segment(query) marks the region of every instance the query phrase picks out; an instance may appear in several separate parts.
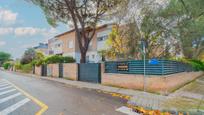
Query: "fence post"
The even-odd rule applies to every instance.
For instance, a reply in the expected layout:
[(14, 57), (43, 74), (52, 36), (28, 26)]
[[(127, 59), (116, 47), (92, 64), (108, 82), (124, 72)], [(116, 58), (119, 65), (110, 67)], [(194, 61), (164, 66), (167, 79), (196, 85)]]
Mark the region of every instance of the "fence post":
[(77, 63), (78, 71), (78, 76), (77, 80), (80, 81), (80, 63)]
[(161, 60), (162, 66), (162, 75), (164, 75), (164, 60)]
[(33, 74), (35, 74), (35, 66), (34, 64), (32, 70), (33, 68)]
[(98, 72), (99, 70), (98, 75), (99, 79), (98, 77), (98, 83), (101, 83), (101, 78), (102, 74), (101, 71), (102, 73), (101, 68), (101, 63), (98, 63)]

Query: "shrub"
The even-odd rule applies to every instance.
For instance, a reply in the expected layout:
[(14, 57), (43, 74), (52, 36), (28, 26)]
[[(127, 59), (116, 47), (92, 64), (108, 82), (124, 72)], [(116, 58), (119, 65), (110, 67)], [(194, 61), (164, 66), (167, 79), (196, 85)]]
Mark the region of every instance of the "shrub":
[(74, 63), (75, 61), (75, 59), (71, 57), (65, 56), (64, 58), (63, 56), (64, 63)]
[(45, 64), (45, 61), (43, 60), (39, 60), (34, 64), (39, 67), (41, 65)]
[(10, 62), (6, 62), (3, 64), (3, 68), (7, 70), (12, 67), (12, 63)]
[(189, 62), (187, 63), (191, 64), (191, 65), (195, 71), (202, 71), (200, 70), (204, 71), (204, 63), (203, 62), (199, 60), (192, 59), (187, 61)]
[(29, 73), (32, 72), (33, 66), (32, 64), (23, 64), (25, 65), (21, 65), (21, 71), (25, 73)]
[(41, 52), (36, 52), (36, 54), (35, 58), (32, 62), (33, 65), (39, 66), (45, 63), (45, 57), (43, 53)]
[(186, 63), (191, 65), (194, 71), (204, 71), (204, 62), (200, 61), (202, 60), (190, 59), (181, 58), (177, 59), (171, 59), (174, 60), (181, 62)]
[(20, 62), (16, 62), (14, 65), (15, 69), (17, 70), (21, 70), (22, 68), (22, 66)]
[(57, 55), (52, 55), (54, 56), (47, 57), (44, 62), (47, 64), (58, 63), (71, 63), (75, 62), (75, 59), (71, 57), (66, 56), (66, 57), (61, 56)]

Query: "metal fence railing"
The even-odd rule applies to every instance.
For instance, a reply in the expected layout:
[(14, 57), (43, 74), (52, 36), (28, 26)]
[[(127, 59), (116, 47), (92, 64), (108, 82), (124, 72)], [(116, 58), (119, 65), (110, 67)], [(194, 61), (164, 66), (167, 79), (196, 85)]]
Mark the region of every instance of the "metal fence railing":
[[(177, 73), (188, 71), (192, 71), (192, 67), (188, 64), (176, 61), (166, 60), (158, 60), (158, 62), (157, 64), (153, 64), (149, 63), (149, 60), (134, 60), (130, 61), (111, 61), (105, 62), (105, 72), (108, 73), (113, 73), (130, 74), (144, 74), (144, 70), (146, 75), (165, 75)], [(144, 65), (144, 61), (145, 63), (145, 68)]]

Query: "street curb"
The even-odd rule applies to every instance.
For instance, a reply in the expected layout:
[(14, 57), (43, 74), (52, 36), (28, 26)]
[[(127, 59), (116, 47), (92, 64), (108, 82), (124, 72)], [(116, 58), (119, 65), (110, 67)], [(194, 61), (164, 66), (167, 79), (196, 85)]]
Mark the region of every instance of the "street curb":
[[(8, 71), (2, 70), (5, 72), (6, 72), (18, 75), (22, 75), (26, 77), (28, 76), (29, 77), (38, 78), (43, 80), (47, 80), (57, 82), (62, 84), (74, 86), (78, 88), (84, 88), (96, 90), (100, 90), (102, 91), (116, 93), (125, 95), (130, 96), (134, 96), (133, 94), (134, 90), (131, 90), (133, 91), (129, 94), (127, 94), (127, 92), (122, 93), (123, 90), (128, 90), (130, 89), (125, 89), (114, 87), (98, 84), (84, 82), (78, 81), (74, 81), (60, 78), (44, 77), (32, 74), (17, 72), (12, 71)], [(70, 82), (71, 83), (66, 83), (66, 82)], [(78, 86), (77, 84), (78, 82)], [(135, 92), (137, 92), (136, 90)]]
[(34, 74), (24, 73), (12, 71), (8, 71), (2, 70), (2, 71), (15, 74), (18, 75), (22, 75), (26, 77), (32, 77), (37, 78), (41, 78), (43, 76), (39, 76)]
[[(25, 73), (11, 71), (7, 71), (3, 70), (6, 72), (12, 73), (18, 75), (29, 76), (34, 78), (38, 78), (43, 80), (47, 80), (57, 82), (63, 84), (74, 86), (80, 88), (85, 88), (99, 90), (107, 92), (109, 92), (121, 94), (133, 97), (134, 96), (139, 94), (143, 94), (144, 92), (136, 90), (121, 88), (109, 86), (100, 84), (90, 83), (86, 82), (78, 81), (69, 80), (61, 78), (44, 77), (38, 75)], [(146, 94), (155, 95), (159, 96), (159, 95), (147, 92), (145, 92)]]

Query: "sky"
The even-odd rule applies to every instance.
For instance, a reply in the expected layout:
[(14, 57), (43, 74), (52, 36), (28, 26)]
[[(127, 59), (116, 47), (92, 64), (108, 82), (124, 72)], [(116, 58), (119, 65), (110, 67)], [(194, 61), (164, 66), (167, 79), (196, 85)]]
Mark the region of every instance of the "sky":
[(54, 28), (47, 23), (46, 19), (44, 14), (40, 8), (30, 3), (25, 0), (0, 0), (0, 51), (2, 51), (10, 53), (14, 59), (16, 58), (20, 58), (23, 54), (26, 49), (37, 45), (40, 43), (46, 43), (48, 39), (52, 38), (53, 37), (58, 34), (62, 33), (68, 30), (68, 26), (64, 25), (65, 24), (60, 24), (55, 28)]

